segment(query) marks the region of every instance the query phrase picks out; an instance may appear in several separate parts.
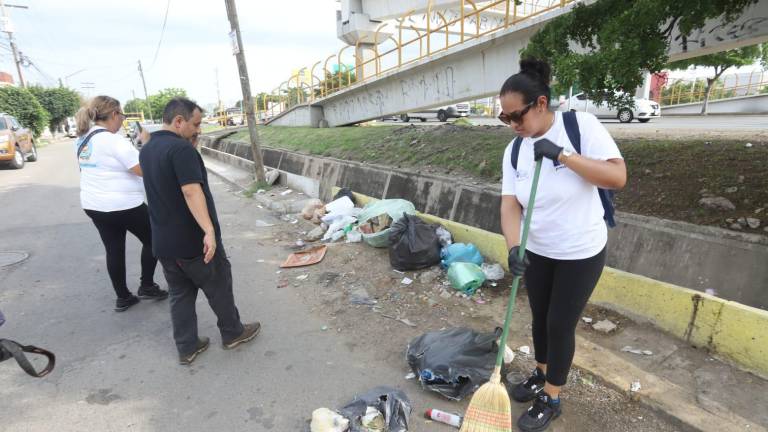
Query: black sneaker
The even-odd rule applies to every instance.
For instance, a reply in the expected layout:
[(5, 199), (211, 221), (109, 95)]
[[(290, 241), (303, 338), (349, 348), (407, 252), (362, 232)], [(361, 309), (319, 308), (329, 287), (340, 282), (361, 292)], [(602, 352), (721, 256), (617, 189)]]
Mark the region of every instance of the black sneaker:
[(542, 370), (537, 367), (532, 373), (530, 377), (523, 382), (514, 387), (511, 392), (511, 396), (515, 401), (523, 403), (528, 402), (534, 399), (538, 393), (542, 391), (546, 380), (546, 377)]
[(208, 349), (210, 340), (208, 337), (199, 338), (197, 347), (195, 351), (189, 354), (185, 355), (180, 355), (179, 360), (179, 364), (184, 365), (189, 365), (195, 360), (198, 355)]
[(548, 428), (549, 424), (561, 415), (561, 409), (560, 402), (553, 403), (549, 395), (542, 390), (537, 396), (532, 406), (520, 416), (517, 422), (518, 428), (524, 432), (538, 432), (543, 431)]
[(131, 297), (125, 298), (117, 298), (116, 303), (114, 310), (117, 312), (122, 312), (126, 310), (135, 304), (139, 303), (139, 298), (133, 295), (129, 296)]
[(153, 285), (139, 287), (138, 292), (138, 298), (145, 300), (162, 300), (168, 298), (168, 292), (163, 290), (155, 283), (151, 284)]

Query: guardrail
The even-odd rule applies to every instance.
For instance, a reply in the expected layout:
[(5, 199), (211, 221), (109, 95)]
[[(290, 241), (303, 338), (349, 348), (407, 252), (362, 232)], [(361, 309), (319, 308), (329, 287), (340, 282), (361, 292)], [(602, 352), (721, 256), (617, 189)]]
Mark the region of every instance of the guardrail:
[[(740, 74), (736, 74), (723, 78), (723, 82), (728, 82), (730, 77), (735, 77), (734, 84), (729, 86), (721, 85), (716, 85), (712, 90), (709, 99), (711, 101), (724, 99), (733, 97), (744, 96), (768, 93), (768, 71), (754, 71), (750, 73), (749, 78), (746, 83), (739, 83)], [(663, 106), (677, 105), (684, 103), (694, 103), (703, 101), (706, 94), (706, 79), (702, 80), (696, 80), (692, 81), (688, 80), (678, 80), (666, 86), (671, 90), (665, 95), (663, 90), (658, 102)], [(687, 83), (691, 84), (689, 89)]]
[[(500, 30), (553, 10), (565, 7), (580, 0), (497, 0), (493, 1), (471, 0), (461, 0), (457, 17), (453, 19), (447, 19), (444, 12), (433, 8), (433, 1), (429, 0), (425, 14), (426, 28), (418, 28), (410, 24), (415, 11), (411, 10), (398, 18), (381, 24), (375, 31), (373, 45), (373, 57), (361, 60), (356, 54), (352, 54), (356, 71), (342, 62), (342, 55), (351, 45), (344, 46), (337, 54), (332, 54), (308, 67), (304, 67), (270, 92), (269, 99), (276, 102), (268, 109), (257, 111), (268, 119), (298, 104), (310, 103), (358, 83), (377, 78), (383, 74), (398, 69), (432, 55)], [(377, 45), (381, 31), (396, 22), (397, 38), (389, 36), (381, 45), (391, 41), (394, 47), (384, 50)], [(482, 30), (482, 13), (496, 13), (497, 23)], [(330, 61), (335, 58), (336, 72), (329, 72), (328, 67)], [(323, 80), (315, 74), (315, 69), (322, 63)], [(444, 35), (444, 41), (433, 41), (435, 34)], [(418, 43), (418, 54), (409, 55), (409, 47), (414, 51)], [(267, 107), (268, 97), (264, 94), (262, 106)], [(355, 46), (355, 53), (359, 53), (359, 41)], [(438, 26), (433, 25), (433, 20), (439, 22)], [(409, 39), (408, 33), (416, 36)], [(370, 69), (374, 73), (365, 73)], [(309, 74), (304, 73), (308, 68)]]

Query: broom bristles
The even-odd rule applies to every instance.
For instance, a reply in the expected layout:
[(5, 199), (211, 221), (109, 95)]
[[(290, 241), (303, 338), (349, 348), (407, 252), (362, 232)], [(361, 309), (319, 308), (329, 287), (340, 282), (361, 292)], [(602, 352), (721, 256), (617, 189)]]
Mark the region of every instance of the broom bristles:
[(460, 432), (512, 432), (511, 406), (509, 396), (505, 387), (500, 381), (500, 376), (494, 372), (490, 381), (479, 388), (472, 398), (461, 426)]

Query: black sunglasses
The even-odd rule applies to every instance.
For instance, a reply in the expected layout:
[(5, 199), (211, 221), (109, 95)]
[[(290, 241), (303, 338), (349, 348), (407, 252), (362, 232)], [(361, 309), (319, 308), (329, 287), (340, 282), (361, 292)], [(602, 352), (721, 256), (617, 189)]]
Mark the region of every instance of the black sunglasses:
[(534, 105), (536, 101), (531, 101), (526, 107), (519, 111), (514, 112), (510, 113), (504, 113), (503, 111), (499, 114), (498, 119), (505, 124), (509, 125), (513, 122), (520, 124), (525, 116)]

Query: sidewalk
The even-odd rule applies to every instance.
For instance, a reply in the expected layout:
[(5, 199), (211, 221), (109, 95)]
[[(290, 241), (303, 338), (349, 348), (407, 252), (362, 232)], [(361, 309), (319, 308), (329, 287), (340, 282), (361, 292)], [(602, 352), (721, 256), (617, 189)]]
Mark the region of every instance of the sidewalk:
[[(659, 413), (675, 426), (670, 430), (765, 431), (768, 426), (768, 413), (754, 408), (768, 405), (768, 382), (709, 356), (706, 352), (689, 347), (682, 341), (656, 330), (649, 324), (636, 323), (611, 311), (589, 306), (584, 315), (595, 322), (607, 318), (619, 326), (610, 334), (597, 333), (587, 322), (580, 322), (577, 338), (577, 354), (565, 399), (573, 410), (583, 413), (606, 401), (600, 398), (614, 393), (615, 414), (626, 421), (623, 425), (633, 425), (628, 430), (642, 430), (643, 416), (632, 417), (630, 412), (638, 406), (630, 401), (629, 388), (632, 382), (639, 381), (641, 390), (633, 395), (642, 406)], [(443, 327), (463, 325), (485, 331), (501, 324), (507, 284), (501, 282), (498, 288), (487, 293), (489, 302), (481, 305), (469, 300), (441, 297), (442, 285), (421, 275), (428, 272), (409, 272), (404, 275), (391, 271), (385, 252), (362, 245), (333, 245), (326, 260), (318, 266), (286, 273), (286, 281), (292, 282), (291, 275), (304, 273), (320, 279), (329, 275), (353, 275), (351, 285), (362, 285), (377, 300), (380, 313), (408, 318), (419, 327), (413, 330), (393, 321), (387, 326), (414, 335)], [(315, 295), (340, 331), (349, 328), (378, 340), (386, 340), (386, 331), (380, 339), (374, 335), (382, 333), (381, 318), (372, 323), (372, 309), (348, 305), (345, 296), (337, 290), (316, 289)], [(511, 347), (530, 346), (530, 315), (524, 291), (518, 296), (510, 343)], [(307, 197), (294, 193), (284, 196), (274, 192), (254, 196), (264, 207), (295, 213)], [(242, 189), (251, 183), (252, 174), (205, 157), (209, 170)], [(282, 231), (285, 241), (294, 241), (314, 226), (302, 220), (295, 225), (287, 224)], [(534, 365), (532, 357), (519, 354), (513, 366), (526, 371)], [(396, 289), (405, 275), (415, 281), (413, 285)], [(646, 355), (621, 351), (628, 346), (653, 353)], [(335, 257), (340, 247), (354, 249), (354, 253)], [(604, 384), (618, 392), (609, 392), (600, 385)], [(602, 416), (598, 409), (593, 415)], [(666, 430), (657, 425), (656, 430)]]

